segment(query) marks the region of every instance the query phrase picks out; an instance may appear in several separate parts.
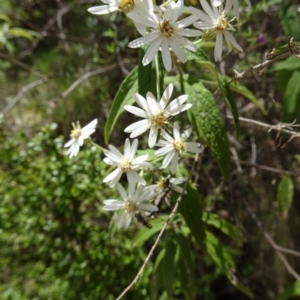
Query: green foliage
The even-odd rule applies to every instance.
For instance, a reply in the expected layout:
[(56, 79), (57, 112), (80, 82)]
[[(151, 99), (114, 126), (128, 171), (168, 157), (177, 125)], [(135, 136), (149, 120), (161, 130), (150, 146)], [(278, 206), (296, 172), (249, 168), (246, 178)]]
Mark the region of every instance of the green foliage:
[[(138, 66), (136, 50), (127, 48), (128, 41), (137, 37), (133, 26), (125, 15), (116, 13), (99, 17), (86, 12), (90, 4), (68, 0), (63, 3), (52, 1), (30, 1), (2, 0), (0, 10), (0, 63), (1, 103), (3, 107), (20, 92), (25, 91), (10, 114), (0, 115), (0, 182), (0, 298), (5, 300), (50, 299), (115, 299), (136, 275), (171, 210), (167, 207), (153, 219), (148, 220), (154, 228), (123, 232), (110, 227), (111, 215), (102, 210), (102, 199), (117, 198), (116, 191), (101, 183), (109, 170), (102, 160), (102, 152), (90, 143), (85, 144), (79, 155), (71, 160), (63, 154), (64, 139), (59, 134), (69, 135), (70, 123), (79, 120), (83, 123), (97, 117), (101, 128), (93, 138), (108, 143), (114, 130), (118, 128), (123, 106), (133, 102), (132, 94), (138, 92), (144, 95), (149, 91), (160, 94), (164, 88), (163, 83), (173, 82), (177, 90), (187, 94), (194, 105), (189, 113), (198, 135), (210, 147), (224, 175), (233, 180), (223, 181), (214, 160), (208, 151), (204, 152), (191, 175), (193, 184), (189, 184), (178, 211), (168, 225), (140, 279), (124, 298), (129, 299), (244, 299), (248, 298), (272, 300), (299, 297), (299, 281), (294, 283), (272, 249), (253, 223), (241, 200), (245, 199), (278, 245), (300, 247), (297, 230), (299, 223), (297, 202), (291, 209), (293, 196), (298, 198), (299, 188), (297, 180), (280, 174), (280, 169), (299, 172), (294, 157), (299, 161), (299, 146), (295, 137), (284, 149), (275, 148), (278, 143), (275, 134), (259, 129), (251, 123), (239, 123), (238, 116), (274, 124), (280, 119), (287, 121), (300, 118), (299, 59), (293, 57), (277, 63), (272, 69), (262, 71), (258, 81), (249, 73), (234, 81), (234, 70), (242, 71), (265, 60), (264, 53), (272, 48), (274, 43), (292, 36), (299, 42), (299, 18), (296, 1), (266, 0), (253, 2), (253, 9), (246, 12), (250, 19), (244, 23), (241, 16), (239, 29), (235, 36), (245, 51), (239, 55), (234, 51), (217, 64), (209, 60), (215, 42), (198, 41), (198, 52), (187, 52), (188, 62), (182, 65), (174, 62), (180, 76), (165, 77), (160, 56), (146, 67), (141, 65), (142, 49)], [(230, 139), (231, 147), (239, 161), (230, 168), (230, 154), (226, 134)], [(233, 116), (236, 136), (230, 119), (226, 124), (226, 132), (220, 114), (224, 117), (230, 111)], [(32, 89), (23, 88), (40, 78), (46, 78), (44, 83)], [(299, 274), (299, 261), (291, 256), (287, 259)], [(124, 131), (115, 131), (113, 137), (116, 141), (124, 141)], [(284, 218), (278, 219), (278, 213), (270, 208), (274, 199)], [(110, 70), (92, 77), (85, 77), (97, 68)], [(139, 155), (147, 153), (153, 159), (155, 150), (139, 150)], [(181, 168), (176, 175), (189, 176), (189, 169)], [(46, 120), (55, 120), (59, 125), (45, 126)], [(132, 116), (124, 113), (125, 122), (132, 122)], [(153, 174), (162, 170), (154, 170), (147, 178), (154, 181)], [(261, 44), (257, 39), (262, 33), (265, 39)], [(123, 81), (125, 69), (132, 70)], [(68, 94), (67, 90), (77, 82), (77, 86)], [(37, 134), (36, 125), (44, 127)], [(274, 181), (279, 182), (278, 189), (274, 188)], [(102, 130), (106, 121), (104, 136)]]
[(218, 215), (213, 213), (204, 213), (203, 216), (203, 221), (208, 225), (215, 226), (213, 227), (217, 228), (223, 233), (231, 238), (237, 243), (241, 246), (243, 241), (241, 233), (239, 231), (236, 226), (235, 226)]
[(279, 295), (276, 299), (277, 300), (284, 300), (293, 298), (294, 299), (298, 296), (300, 296), (300, 281), (295, 281), (294, 283)]
[(156, 98), (157, 96), (157, 91), (156, 84), (157, 80), (156, 75), (156, 70), (155, 61), (153, 61), (149, 64), (145, 66), (143, 66), (142, 60), (144, 56), (146, 51), (142, 48), (139, 51), (139, 55), (138, 76), (138, 93), (144, 97), (145, 97), (148, 92), (151, 92)]
[(295, 8), (290, 4), (292, 3), (288, 3), (289, 1), (286, 1), (287, 3), (284, 3), (284, 1), (280, 7), (280, 13), (279, 15), (283, 31), (285, 32), (286, 36), (294, 37), (294, 39), (299, 41), (300, 39), (300, 34), (299, 30), (300, 24), (300, 19), (299, 14)]
[(286, 218), (292, 204), (294, 191), (294, 186), (291, 177), (286, 175), (287, 176), (283, 176), (278, 186), (277, 197), (278, 206), (283, 218)]
[(228, 180), (230, 172), (230, 154), (229, 145), (225, 131), (223, 122), (220, 116), (219, 110), (217, 106), (214, 98), (210, 91), (205, 88), (201, 82), (201, 81), (191, 76), (187, 76), (184, 81), (185, 89), (189, 96), (189, 102), (193, 104), (193, 108), (188, 111), (189, 118), (196, 132), (199, 139), (210, 147), (211, 150), (218, 162), (220, 168), (224, 177)]
[[(97, 147), (86, 148), (72, 160), (63, 154), (63, 139), (57, 136), (56, 125), (45, 127), (27, 142), (25, 136), (19, 135), (8, 136), (1, 133), (0, 139), (4, 146), (0, 153), (1, 160), (0, 177), (1, 183), (0, 220), (1, 236), (0, 234), (1, 286), (0, 291), (1, 299), (96, 299), (113, 299), (121, 292), (141, 263), (142, 248), (136, 248), (122, 231), (112, 235), (109, 230), (109, 220), (102, 210), (102, 200), (110, 196), (115, 197), (112, 190), (101, 183), (107, 167), (99, 157), (99, 151)], [(141, 290), (130, 295), (133, 300), (144, 297)], [(140, 287), (145, 286), (145, 280), (139, 283)], [(114, 283), (118, 277), (118, 286)]]
[(298, 100), (300, 96), (300, 88), (298, 83), (300, 80), (300, 73), (299, 69), (300, 65), (300, 60), (294, 57), (290, 57), (284, 61), (278, 63), (274, 66), (274, 70), (277, 71), (278, 82), (278, 86), (279, 90), (283, 96), (283, 102), (282, 107), (283, 111), (282, 120), (285, 122), (290, 122), (295, 118), (300, 119), (300, 106)]
[(179, 206), (179, 211), (185, 219), (186, 224), (189, 228), (196, 242), (201, 248), (205, 247), (205, 237), (204, 226), (202, 220), (202, 214), (201, 197), (194, 185), (188, 183), (187, 190), (187, 194), (182, 196), (182, 199)]

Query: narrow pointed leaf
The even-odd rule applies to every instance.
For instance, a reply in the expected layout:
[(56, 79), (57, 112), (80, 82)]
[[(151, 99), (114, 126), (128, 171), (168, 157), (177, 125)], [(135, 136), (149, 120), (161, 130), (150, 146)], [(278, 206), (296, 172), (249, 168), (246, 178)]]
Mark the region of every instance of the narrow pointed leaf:
[(286, 175), (281, 180), (278, 186), (277, 199), (279, 210), (281, 211), (283, 218), (286, 218), (290, 209), (293, 199), (294, 186), (291, 177)]
[(124, 110), (124, 105), (131, 104), (134, 102), (133, 95), (135, 93), (138, 91), (138, 84), (137, 80), (138, 76), (138, 69), (137, 67), (132, 70), (124, 80), (121, 85), (115, 97), (111, 107), (109, 115), (107, 121), (105, 125), (104, 134), (104, 139), (106, 144), (108, 144), (110, 136), (119, 117)]
[(187, 187), (187, 194), (183, 195), (179, 207), (179, 211), (184, 217), (185, 221), (197, 243), (201, 248), (205, 247), (205, 234), (204, 227), (202, 219), (201, 197), (195, 186), (193, 184), (189, 183)]

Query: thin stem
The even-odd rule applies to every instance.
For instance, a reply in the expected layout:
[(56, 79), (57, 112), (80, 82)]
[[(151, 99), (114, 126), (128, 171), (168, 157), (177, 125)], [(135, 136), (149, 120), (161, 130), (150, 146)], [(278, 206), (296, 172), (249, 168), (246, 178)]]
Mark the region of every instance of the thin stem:
[(157, 54), (155, 57), (156, 76), (156, 87), (157, 95), (157, 99), (160, 99), (161, 98), (160, 81), (160, 76), (159, 63), (159, 59)]

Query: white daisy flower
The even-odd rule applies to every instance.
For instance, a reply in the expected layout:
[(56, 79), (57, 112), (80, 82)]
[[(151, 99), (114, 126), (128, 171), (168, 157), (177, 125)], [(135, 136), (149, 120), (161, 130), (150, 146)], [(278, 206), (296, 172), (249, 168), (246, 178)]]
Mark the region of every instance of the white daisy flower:
[(161, 49), (163, 62), (167, 71), (171, 71), (172, 63), (170, 49), (171, 48), (181, 63), (185, 63), (187, 59), (182, 47), (192, 51), (196, 51), (195, 45), (185, 37), (196, 37), (201, 35), (201, 31), (184, 28), (190, 25), (196, 20), (194, 16), (190, 16), (184, 19), (177, 21), (183, 10), (183, 0), (178, 0), (177, 3), (171, 2), (167, 8), (160, 13), (154, 14), (149, 16), (133, 12), (128, 13), (128, 16), (135, 22), (150, 27), (150, 31), (145, 36), (130, 42), (128, 46), (132, 48), (138, 48), (150, 43), (151, 43), (142, 61), (143, 65), (149, 64), (154, 58), (159, 49)]
[(229, 53), (231, 51), (233, 46), (240, 51), (244, 51), (237, 43), (230, 31), (235, 31), (234, 27), (230, 23), (226, 18), (227, 13), (231, 10), (232, 4), (231, 0), (227, 0), (225, 8), (223, 11), (223, 6), (215, 7), (214, 6), (210, 7), (206, 0), (200, 0), (202, 7), (205, 12), (190, 6), (189, 10), (202, 21), (194, 23), (194, 26), (202, 30), (207, 30), (209, 34), (216, 38), (216, 43), (215, 47), (214, 54), (215, 61), (219, 61), (222, 55), (223, 43), (223, 36), (227, 43)]
[(138, 94), (134, 94), (134, 98), (141, 108), (133, 106), (127, 105), (124, 106), (125, 110), (144, 119), (134, 123), (131, 125), (125, 128), (124, 132), (131, 132), (130, 138), (134, 138), (140, 135), (150, 129), (148, 140), (148, 144), (150, 148), (153, 148), (157, 140), (158, 135), (160, 130), (164, 130), (169, 123), (169, 119), (174, 116), (190, 108), (193, 104), (184, 104), (189, 96), (187, 95), (182, 95), (178, 97), (172, 101), (168, 104), (172, 94), (173, 90), (173, 84), (169, 84), (165, 90), (160, 101), (157, 101), (153, 94), (151, 92), (147, 92), (146, 99), (142, 96)]
[(105, 163), (118, 167), (114, 171), (104, 178), (103, 182), (110, 182), (110, 187), (114, 186), (119, 180), (122, 174), (126, 173), (129, 184), (134, 185), (136, 181), (144, 185), (147, 183), (145, 181), (136, 171), (142, 168), (152, 168), (152, 164), (146, 161), (149, 155), (147, 154), (134, 158), (138, 147), (138, 141), (136, 138), (131, 145), (130, 140), (127, 138), (125, 142), (124, 149), (124, 154), (121, 154), (118, 149), (111, 145), (108, 146), (109, 150), (104, 150), (104, 154), (108, 157), (104, 158)]
[[(237, 0), (229, 0), (227, 1), (231, 1), (233, 6), (234, 14), (236, 19), (239, 20), (239, 14), (240, 10), (239, 1)], [(212, 5), (216, 7), (220, 6), (224, 1), (225, 0), (212, 0)], [(251, 8), (251, 4), (249, 0), (245, 0), (247, 4), (248, 7)]]
[(159, 205), (162, 200), (166, 201), (168, 205), (168, 203), (167, 198), (171, 191), (175, 191), (179, 193), (179, 194), (186, 193), (179, 185), (185, 182), (189, 178), (183, 177), (176, 178), (162, 177), (156, 184), (147, 186), (145, 189), (151, 191), (151, 198), (154, 198), (154, 201), (155, 205)]
[(190, 135), (193, 129), (189, 128), (185, 130), (181, 136), (179, 129), (179, 123), (175, 121), (173, 131), (174, 138), (172, 137), (166, 132), (162, 132), (162, 137), (166, 140), (161, 140), (155, 145), (162, 148), (155, 151), (155, 155), (162, 156), (166, 155), (162, 163), (161, 169), (167, 168), (171, 163), (171, 173), (174, 174), (176, 170), (178, 164), (179, 154), (183, 152), (187, 152), (196, 153), (201, 152), (200, 144), (193, 142), (185, 142)]
[(85, 127), (81, 128), (79, 122), (76, 123), (78, 124), (72, 123), (73, 129), (70, 134), (71, 140), (67, 142), (64, 146), (64, 147), (69, 148), (66, 153), (70, 158), (77, 155), (81, 146), (82, 146), (85, 139), (89, 138), (92, 133), (94, 133), (97, 125), (98, 121), (99, 120), (95, 119), (87, 125)]
[[(93, 14), (100, 15), (107, 14), (116, 11), (120, 11), (126, 13), (126, 14), (130, 12), (135, 12), (142, 15), (149, 14), (153, 13), (153, 4), (152, 0), (103, 0), (101, 1), (108, 5), (105, 5), (92, 7), (88, 9), (89, 12)], [(142, 25), (137, 22), (134, 22), (135, 25), (140, 34), (144, 35), (146, 32), (145, 26)]]
[(146, 216), (153, 212), (157, 211), (159, 209), (155, 205), (148, 203), (143, 203), (151, 198), (151, 191), (143, 189), (145, 188), (139, 185), (136, 189), (134, 185), (129, 184), (128, 192), (127, 194), (125, 190), (121, 184), (117, 183), (117, 188), (123, 200), (119, 200), (113, 199), (104, 200), (105, 205), (103, 209), (107, 211), (115, 211), (120, 210), (122, 211), (120, 215), (117, 215), (116, 221), (117, 223), (117, 227), (127, 229), (131, 222), (132, 218), (134, 218), (137, 213), (141, 214), (142, 216)]

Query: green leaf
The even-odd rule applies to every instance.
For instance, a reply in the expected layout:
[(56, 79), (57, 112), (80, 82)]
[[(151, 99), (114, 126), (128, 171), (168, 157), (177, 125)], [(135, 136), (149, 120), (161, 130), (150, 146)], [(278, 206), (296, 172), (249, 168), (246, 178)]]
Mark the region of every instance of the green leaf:
[[(259, 101), (254, 94), (243, 85), (236, 81), (234, 81), (229, 84), (230, 89), (235, 92), (243, 96), (253, 103), (254, 104), (265, 114), (266, 114), (266, 111), (264, 107)], [(229, 82), (230, 78), (229, 77), (225, 76)]]
[(254, 297), (254, 295), (250, 288), (244, 285), (238, 281), (237, 281), (234, 279), (232, 279), (231, 282), (235, 287), (250, 298), (253, 299)]
[(219, 240), (211, 233), (209, 231), (205, 231), (206, 233), (206, 247), (208, 255), (209, 255), (218, 267), (222, 270), (225, 275), (229, 278), (231, 277), (231, 271), (235, 268), (235, 264), (231, 254), (230, 253), (226, 248), (225, 246), (221, 244)]
[(9, 34), (16, 37), (20, 37), (25, 38), (29, 40), (33, 40), (35, 36), (41, 38), (42, 36), (36, 32), (29, 30), (28, 30), (21, 28), (20, 28), (15, 27), (10, 29), (6, 32)]
[(139, 53), (138, 75), (138, 93), (144, 97), (146, 96), (146, 94), (150, 91), (156, 98), (157, 96), (156, 81), (156, 75), (155, 60), (152, 61), (152, 62), (145, 66), (143, 65), (142, 60), (145, 54), (145, 50), (142, 48), (140, 48)]
[(170, 299), (172, 298), (173, 284), (176, 272), (176, 266), (178, 262), (179, 254), (179, 246), (174, 241), (170, 239), (167, 244), (165, 249), (166, 249), (163, 260), (162, 259), (163, 276), (166, 292), (167, 290), (168, 298)]
[(278, 296), (276, 300), (284, 300), (288, 299), (292, 297), (300, 296), (300, 280), (296, 281), (290, 286), (290, 287), (285, 290)]
[(277, 62), (272, 68), (272, 70), (277, 71), (285, 70), (289, 71), (293, 71), (300, 68), (300, 59), (297, 58), (293, 56), (291, 56), (283, 61)]
[(230, 85), (228, 84), (226, 79), (222, 78), (221, 80), (220, 78), (219, 86), (226, 102), (230, 109), (233, 116), (234, 121), (236, 130), (237, 137), (239, 137), (240, 133), (240, 127), (238, 114), (237, 107), (235, 101), (235, 100), (230, 89)]
[(185, 91), (189, 96), (188, 101), (194, 105), (188, 112), (189, 118), (200, 140), (209, 146), (217, 161), (224, 177), (228, 179), (230, 175), (230, 156), (229, 143), (226, 134), (223, 122), (214, 98), (210, 91), (205, 88), (199, 80), (189, 75), (184, 77)]
[(179, 211), (183, 216), (185, 220), (186, 224), (189, 228), (198, 245), (202, 248), (206, 247), (205, 246), (205, 236), (204, 225), (202, 220), (202, 216), (201, 197), (195, 186), (191, 182), (187, 186), (187, 194), (183, 195), (181, 201), (179, 205)]
[(163, 278), (164, 274), (163, 265), (163, 259), (165, 255), (166, 250), (164, 247), (158, 254), (156, 260), (155, 259), (154, 269), (155, 275), (151, 283), (151, 290), (150, 288), (151, 294), (151, 299), (156, 299), (157, 297), (158, 291), (162, 286), (163, 288)]
[(194, 265), (192, 253), (190, 246), (190, 241), (186, 239), (184, 235), (180, 233), (179, 233), (175, 235), (175, 239), (178, 244), (180, 248), (180, 258), (178, 266), (179, 268), (179, 278), (182, 292), (184, 293), (185, 299), (191, 299), (191, 300), (195, 298), (195, 290), (194, 269)]
[(297, 162), (299, 165), (300, 167), (300, 155), (298, 154), (294, 156), (296, 157), (295, 158)]
[(203, 221), (207, 224), (213, 226), (221, 231), (225, 234), (229, 236), (236, 242), (240, 245), (241, 245), (243, 241), (242, 236), (240, 232), (237, 228), (237, 227), (218, 215), (213, 213), (203, 213)]
[(295, 38), (296, 41), (300, 39), (300, 30), (299, 32), (300, 24), (300, 20), (298, 11), (293, 6), (289, 4), (285, 5), (284, 4), (280, 6), (280, 11), (279, 16), (281, 20), (281, 24), (286, 36), (290, 36)]
[(290, 176), (285, 175), (281, 180), (278, 186), (277, 197), (278, 206), (280, 211), (281, 211), (283, 218), (286, 218), (289, 210), (291, 206), (293, 200), (293, 196), (294, 188), (293, 182)]
[(104, 140), (107, 145), (112, 131), (119, 117), (124, 110), (124, 105), (130, 104), (134, 103), (133, 94), (137, 92), (138, 88), (138, 84), (137, 80), (138, 76), (138, 69), (137, 67), (132, 70), (124, 80), (121, 85), (116, 95), (112, 104), (111, 109), (107, 121), (105, 125), (104, 134)]
[(298, 100), (300, 96), (300, 84), (299, 86), (300, 78), (300, 70), (295, 70), (297, 71), (294, 71), (290, 78), (290, 79), (287, 84), (284, 95), (283, 104), (283, 109), (284, 113), (283, 120), (287, 122), (290, 118), (295, 112), (299, 104)]

